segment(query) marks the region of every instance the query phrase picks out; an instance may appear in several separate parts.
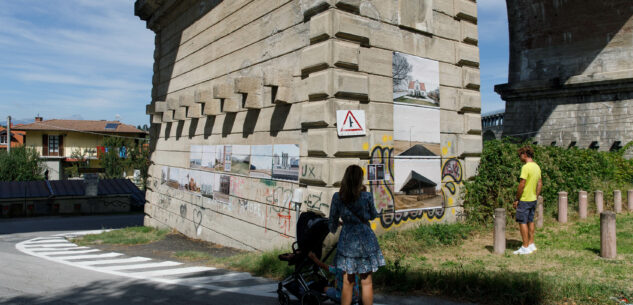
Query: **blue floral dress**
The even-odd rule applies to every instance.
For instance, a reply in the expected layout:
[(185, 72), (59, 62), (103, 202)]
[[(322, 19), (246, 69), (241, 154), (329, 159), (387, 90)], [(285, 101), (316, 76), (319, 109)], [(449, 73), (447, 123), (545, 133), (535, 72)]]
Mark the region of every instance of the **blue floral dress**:
[(362, 274), (370, 272), (376, 272), (380, 266), (385, 266), (385, 261), (376, 237), (369, 225), (369, 221), (377, 217), (377, 212), (373, 200), (372, 194), (368, 192), (362, 192), (358, 200), (348, 206), (342, 202), (338, 192), (333, 195), (330, 209), (329, 228), (331, 232), (335, 232), (339, 224), (339, 218), (343, 219), (343, 227), (340, 234), (336, 256), (334, 262), (335, 266), (349, 274)]

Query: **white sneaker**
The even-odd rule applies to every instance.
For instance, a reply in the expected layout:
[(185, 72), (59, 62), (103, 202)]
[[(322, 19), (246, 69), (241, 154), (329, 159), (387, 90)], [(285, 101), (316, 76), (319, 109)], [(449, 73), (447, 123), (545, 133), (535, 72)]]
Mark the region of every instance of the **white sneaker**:
[(518, 255), (524, 255), (532, 253), (532, 251), (528, 248), (521, 246), (518, 250), (514, 251), (513, 254)]
[(528, 248), (530, 251), (531, 252), (533, 252), (537, 250), (537, 249), (534, 243), (533, 243), (529, 245)]

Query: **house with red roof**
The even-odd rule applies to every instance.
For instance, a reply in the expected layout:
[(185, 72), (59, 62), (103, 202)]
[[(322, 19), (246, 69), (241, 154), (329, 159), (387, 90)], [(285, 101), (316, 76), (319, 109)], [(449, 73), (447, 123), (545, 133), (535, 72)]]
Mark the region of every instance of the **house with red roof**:
[[(17, 131), (13, 129), (20, 125), (11, 125), (11, 131), (10, 144), (12, 148), (17, 147), (23, 146), (25, 141), (26, 133), (25, 131)], [(0, 127), (0, 150), (6, 150), (9, 142), (9, 138), (7, 134), (7, 129), (1, 126)]]
[(105, 136), (120, 136), (137, 139), (145, 138), (148, 133), (133, 126), (116, 121), (96, 120), (69, 120), (57, 119), (45, 120), (41, 117), (36, 117), (33, 123), (14, 127), (16, 131), (27, 132), (28, 136), (23, 143), (27, 146), (35, 148), (44, 160), (48, 170), (48, 179), (53, 180), (60, 180), (65, 178), (63, 168), (68, 167), (79, 160), (73, 156), (73, 153), (81, 155), (87, 160), (89, 168), (100, 168), (98, 153), (104, 150), (103, 143)]

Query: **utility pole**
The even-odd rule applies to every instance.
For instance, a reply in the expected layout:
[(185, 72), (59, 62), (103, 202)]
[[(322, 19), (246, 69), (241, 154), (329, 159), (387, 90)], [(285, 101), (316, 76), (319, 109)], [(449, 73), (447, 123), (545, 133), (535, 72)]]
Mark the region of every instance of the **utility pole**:
[(8, 116), (7, 123), (7, 153), (10, 154), (11, 146), (11, 116)]

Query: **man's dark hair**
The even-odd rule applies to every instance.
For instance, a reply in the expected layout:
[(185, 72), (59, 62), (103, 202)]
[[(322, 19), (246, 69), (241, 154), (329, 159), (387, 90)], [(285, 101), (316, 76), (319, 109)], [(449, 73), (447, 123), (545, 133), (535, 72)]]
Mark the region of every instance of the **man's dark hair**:
[(524, 146), (518, 150), (518, 155), (526, 154), (529, 158), (533, 158), (534, 156), (534, 151), (532, 147), (528, 146)]

